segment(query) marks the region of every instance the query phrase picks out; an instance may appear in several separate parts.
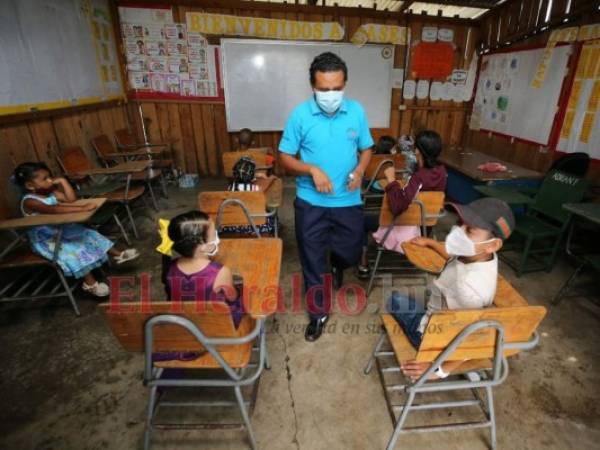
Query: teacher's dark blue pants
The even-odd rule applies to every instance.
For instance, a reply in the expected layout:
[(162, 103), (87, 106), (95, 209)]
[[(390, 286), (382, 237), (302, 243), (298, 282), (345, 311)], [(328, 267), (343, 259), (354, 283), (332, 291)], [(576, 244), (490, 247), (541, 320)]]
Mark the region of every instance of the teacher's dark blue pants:
[(346, 207), (327, 207), (315, 206), (297, 197), (294, 204), (295, 208), (295, 231), (302, 267), (308, 313), (312, 320), (328, 315), (331, 307), (331, 281), (328, 288), (324, 282), (324, 276), (330, 273), (330, 268), (327, 257), (329, 252), (331, 259), (331, 264), (342, 270), (356, 264), (360, 258), (364, 233), (364, 215), (362, 205)]

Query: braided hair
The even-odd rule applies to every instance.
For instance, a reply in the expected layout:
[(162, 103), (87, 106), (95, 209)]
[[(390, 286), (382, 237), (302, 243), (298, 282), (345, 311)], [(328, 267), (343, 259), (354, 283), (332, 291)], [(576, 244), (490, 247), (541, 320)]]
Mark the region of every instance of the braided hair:
[(208, 241), (208, 234), (210, 222), (209, 216), (201, 211), (193, 210), (174, 217), (170, 222), (168, 229), (169, 238), (173, 241), (173, 248), (176, 252), (185, 257), (193, 257), (198, 246), (204, 244)]

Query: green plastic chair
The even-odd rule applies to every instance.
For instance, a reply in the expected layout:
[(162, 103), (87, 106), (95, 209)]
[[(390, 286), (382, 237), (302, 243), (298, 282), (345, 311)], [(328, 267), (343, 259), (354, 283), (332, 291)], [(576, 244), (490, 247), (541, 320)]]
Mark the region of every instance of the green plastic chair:
[(571, 213), (562, 208), (563, 203), (572, 203), (581, 201), (589, 184), (585, 179), (562, 172), (556, 171), (546, 176), (538, 192), (526, 215), (518, 218), (515, 230), (507, 243), (506, 250), (514, 250), (517, 246), (517, 241), (523, 241), (522, 253), (518, 261), (511, 260), (502, 255), (504, 260), (516, 271), (518, 278), (524, 273), (542, 270), (550, 271), (554, 266), (559, 249), (568, 228), (571, 217)]

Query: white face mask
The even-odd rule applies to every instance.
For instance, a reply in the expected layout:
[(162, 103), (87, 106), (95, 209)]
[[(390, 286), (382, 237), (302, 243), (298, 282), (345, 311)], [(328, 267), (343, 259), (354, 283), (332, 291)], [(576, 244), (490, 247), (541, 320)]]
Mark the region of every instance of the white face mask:
[(218, 253), (220, 240), (217, 232), (215, 232), (215, 239), (212, 241), (208, 242), (204, 244), (205, 248), (209, 248), (213, 245), (213, 250), (206, 252), (208, 251), (203, 252), (208, 256), (214, 256)]
[(320, 108), (328, 114), (332, 114), (338, 110), (341, 105), (343, 99), (344, 91), (337, 91), (331, 90), (329, 91), (315, 91), (315, 98), (316, 102)]
[(446, 238), (445, 243), (445, 250), (449, 255), (469, 257), (479, 255), (476, 251), (475, 245), (488, 243), (493, 241), (497, 238), (493, 238), (485, 241), (474, 243), (467, 235), (463, 228), (455, 225)]

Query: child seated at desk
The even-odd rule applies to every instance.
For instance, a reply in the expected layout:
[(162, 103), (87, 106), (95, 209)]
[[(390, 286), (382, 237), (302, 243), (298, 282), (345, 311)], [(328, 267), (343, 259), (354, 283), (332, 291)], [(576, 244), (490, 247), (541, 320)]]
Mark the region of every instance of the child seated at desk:
[[(109, 296), (109, 288), (106, 283), (98, 282), (91, 271), (101, 266), (108, 260), (107, 254), (113, 257), (114, 262), (121, 264), (139, 257), (137, 249), (118, 250), (111, 241), (96, 231), (74, 223), (62, 226), (61, 246), (56, 261), (65, 275), (84, 279), (82, 286), (83, 290), (97, 297)], [(94, 203), (73, 204), (77, 199), (75, 192), (67, 180), (61, 177), (52, 178), (50, 170), (43, 162), (28, 162), (18, 165), (13, 174), (14, 182), (26, 192), (21, 201), (21, 211), (24, 216), (43, 214), (61, 214), (93, 211), (96, 207)], [(33, 227), (27, 232), (32, 250), (48, 260), (53, 260), (55, 241), (59, 227), (48, 225)]]
[(162, 242), (157, 250), (164, 255), (162, 279), (169, 300), (178, 301), (209, 301), (226, 302), (229, 306), (234, 324), (237, 328), (242, 318), (243, 313), (237, 290), (234, 285), (232, 272), (229, 268), (211, 260), (219, 251), (219, 237), (214, 224), (206, 213), (199, 211), (190, 211), (179, 215), (168, 221), (161, 219), (159, 223)]
[[(258, 173), (255, 162), (251, 158), (245, 157), (241, 157), (236, 163), (233, 168), (233, 179), (228, 188), (229, 191), (261, 191), (261, 186), (266, 186), (266, 190), (270, 186), (277, 177)], [(224, 233), (244, 234), (245, 235), (253, 233), (253, 228), (249, 225), (244, 225), (240, 226), (228, 226), (222, 227), (220, 231)], [(273, 234), (275, 225), (275, 216), (268, 216), (265, 223), (257, 226), (260, 233), (269, 234)], [(261, 179), (261, 185), (257, 184), (257, 179)]]
[[(374, 154), (383, 155), (395, 155), (397, 152), (396, 140), (391, 136), (385, 135), (380, 137), (374, 147)], [(384, 192), (384, 185), (381, 184), (379, 180), (375, 180), (371, 188), (372, 192), (380, 193)], [(364, 183), (368, 184), (370, 180), (366, 179), (365, 178)]]
[[(442, 140), (438, 133), (427, 129), (417, 134), (415, 141), (417, 160), (419, 169), (411, 176), (409, 182), (403, 187), (397, 179), (394, 167), (389, 167), (384, 170), (384, 174), (388, 183), (385, 188), (389, 201), (390, 210), (394, 216), (401, 214), (409, 207), (419, 191), (445, 191), (447, 179), (446, 167), (437, 161), (442, 149)], [(413, 226), (395, 226), (385, 241), (384, 246), (389, 250), (393, 250), (403, 253), (401, 245), (404, 242), (420, 235), (419, 227)], [(365, 215), (365, 233), (374, 232), (373, 237), (380, 244), (387, 231), (387, 227), (379, 227), (379, 215)], [(367, 258), (367, 247), (365, 242), (361, 262), (358, 268), (358, 275), (362, 278), (368, 278), (370, 271)]]
[[(254, 140), (253, 133), (249, 128), (244, 128), (240, 130), (238, 137), (238, 151), (243, 151), (257, 149), (256, 145)], [(267, 155), (266, 161), (267, 165), (271, 165), (275, 162), (275, 158), (267, 151), (264, 151)]]
[[(433, 249), (449, 261), (440, 275), (427, 286), (430, 296), (427, 303), (426, 311), (412, 298), (394, 290), (388, 305), (388, 311), (399, 324), (415, 349), (419, 349), (430, 315), (437, 311), (447, 309), (478, 309), (490, 306), (495, 298), (498, 273), (498, 259), (496, 254), (510, 235), (515, 226), (515, 219), (509, 206), (501, 200), (492, 198), (483, 198), (466, 205), (450, 204), (459, 215), (460, 225), (454, 226), (444, 242), (422, 237), (414, 238), (411, 242), (417, 245)], [(413, 379), (418, 378), (431, 364), (410, 361), (402, 365), (403, 372)], [(452, 361), (443, 363), (441, 369), (435, 372), (436, 378), (445, 378), (454, 369), (460, 365), (463, 361)]]

